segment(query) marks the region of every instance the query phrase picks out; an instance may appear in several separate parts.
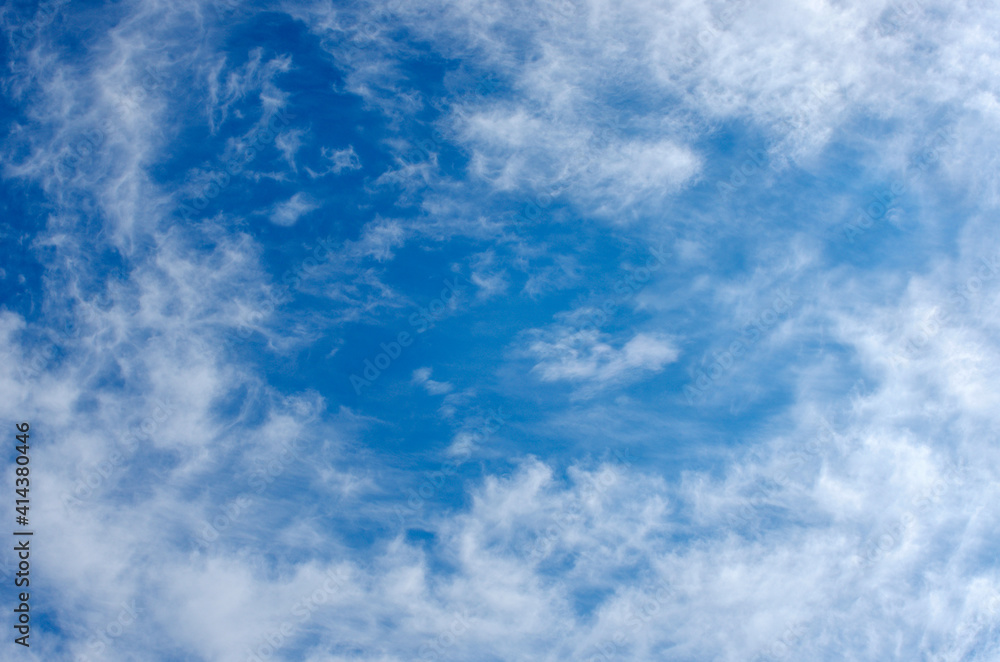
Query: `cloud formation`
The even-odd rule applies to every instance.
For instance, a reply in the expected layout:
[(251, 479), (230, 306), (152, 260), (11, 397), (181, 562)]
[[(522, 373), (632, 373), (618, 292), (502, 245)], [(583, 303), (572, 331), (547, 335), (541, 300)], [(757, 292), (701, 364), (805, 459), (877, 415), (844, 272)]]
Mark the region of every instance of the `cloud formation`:
[[(996, 118), (997, 9), (973, 3), (612, 2), (280, 2), (263, 11), (242, 3), (133, 1), (86, 8), (63, 2), (4, 9), (3, 268), (0, 272), (0, 402), (3, 420), (32, 422), (33, 646), (16, 654), (31, 660), (612, 660), (994, 660), (1000, 589), (996, 563), (1000, 350), (996, 154), (989, 141)], [(365, 361), (379, 362), (377, 379), (356, 390), (349, 379)], [(0, 555), (0, 574), (10, 585), (18, 560), (10, 548)]]

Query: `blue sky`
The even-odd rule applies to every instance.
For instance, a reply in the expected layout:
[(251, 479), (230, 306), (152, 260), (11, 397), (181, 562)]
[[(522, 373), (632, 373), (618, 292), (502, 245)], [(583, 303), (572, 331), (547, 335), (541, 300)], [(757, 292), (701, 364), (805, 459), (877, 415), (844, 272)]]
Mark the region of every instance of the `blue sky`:
[[(998, 10), (970, 2), (494, 2), (118, 2), (9, 3), (3, 11), (0, 377), (2, 420), (32, 424), (33, 628), (30, 650), (7, 641), (3, 659), (216, 661), (593, 660), (995, 660), (1000, 594), (996, 557), (1000, 353), (997, 124)], [(16, 554), (0, 557), (10, 602)], [(13, 456), (2, 483), (14, 492)]]

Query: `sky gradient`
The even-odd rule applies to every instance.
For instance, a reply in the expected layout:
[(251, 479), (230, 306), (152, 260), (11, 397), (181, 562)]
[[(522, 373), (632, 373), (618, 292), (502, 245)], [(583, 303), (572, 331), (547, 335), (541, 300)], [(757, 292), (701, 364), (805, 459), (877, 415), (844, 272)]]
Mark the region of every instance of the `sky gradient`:
[[(343, 662), (628, 660), (689, 662), (995, 660), (1000, 656), (1000, 447), (1000, 242), (999, 238), (1000, 6), (973, 1), (425, 0), (379, 2), (134, 0), (55, 2), (4, 4), (0, 98), (0, 412), (13, 447), (16, 422), (32, 424), (32, 646), (14, 645), (10, 619), (0, 659), (43, 661)], [(0, 556), (4, 606), (15, 599), (16, 552), (8, 544)], [(14, 449), (2, 477), (13, 526)]]

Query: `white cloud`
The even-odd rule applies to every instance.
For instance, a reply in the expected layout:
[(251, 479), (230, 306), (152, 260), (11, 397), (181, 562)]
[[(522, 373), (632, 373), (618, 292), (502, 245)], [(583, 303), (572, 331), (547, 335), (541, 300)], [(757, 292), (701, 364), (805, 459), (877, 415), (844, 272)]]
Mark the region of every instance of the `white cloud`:
[(354, 150), (353, 146), (349, 145), (346, 149), (327, 151), (325, 148), (322, 155), (331, 162), (331, 170), (334, 174), (338, 174), (344, 170), (356, 170), (362, 167), (359, 159)]
[(560, 328), (529, 343), (528, 352), (538, 360), (532, 370), (544, 381), (590, 382), (601, 385), (626, 379), (633, 380), (639, 378), (643, 372), (655, 373), (661, 371), (663, 366), (676, 360), (679, 353), (671, 340), (665, 336), (657, 334), (637, 333), (617, 349), (603, 339), (598, 331)]
[(486, 251), (472, 256), (472, 273), (470, 277), (471, 282), (478, 288), (476, 295), (478, 300), (486, 300), (502, 294), (506, 291), (509, 285), (507, 278), (506, 270), (501, 268), (498, 264), (499, 260), (494, 251)]
[(339, 150), (323, 147), (321, 150), (322, 157), (331, 163), (321, 172), (316, 172), (306, 168), (307, 171), (311, 178), (319, 178), (331, 173), (336, 175), (346, 170), (348, 171), (357, 170), (362, 168), (358, 155), (355, 153), (353, 145), (349, 145), (347, 148)]
[(411, 383), (419, 385), (426, 389), (429, 394), (434, 395), (442, 395), (453, 391), (453, 386), (447, 382), (441, 382), (430, 379), (432, 369), (428, 367), (424, 367), (414, 371), (412, 375)]
[[(753, 659), (758, 653), (800, 659), (995, 659), (1000, 582), (993, 560), (997, 543), (997, 380), (1000, 376), (1000, 278), (975, 275), (997, 249), (994, 214), (959, 219), (951, 255), (914, 259), (912, 274), (829, 265), (813, 238), (785, 236), (760, 253), (748, 247), (749, 275), (741, 282), (718, 274), (654, 284), (643, 295), (650, 331), (609, 336), (560, 323), (529, 335), (528, 354), (541, 381), (594, 389), (648, 377), (681, 358), (675, 328), (697, 304), (739, 321), (769, 305), (772, 287), (791, 281), (804, 300), (786, 316), (760, 360), (744, 363), (749, 383), (787, 387), (779, 413), (741, 432), (739, 447), (710, 468), (681, 466), (679, 477), (610, 459), (568, 465), (514, 455), (513, 476), (432, 476), (469, 497), (462, 508), (414, 514), (433, 541), (408, 543), (402, 524), (371, 493), (401, 502), (429, 498), (388, 487), (391, 463), (373, 453), (346, 470), (340, 463), (358, 428), (384, 424), (343, 411), (332, 415), (315, 393), (283, 393), (263, 381), (240, 352), (274, 351), (289, 342), (257, 244), (219, 218), (195, 225), (169, 223), (172, 196), (148, 172), (169, 146), (170, 81), (196, 79), (207, 91), (206, 124), (213, 132), (235, 116), (237, 101), (257, 96), (264, 111), (284, 102), (274, 80), (292, 61), (255, 53), (231, 71), (191, 16), (208, 16), (205, 6), (132, 5), (96, 55), (97, 74), (81, 75), (37, 44), (9, 88), (24, 94), (37, 85), (28, 129), (13, 129), (4, 175), (38, 183), (54, 210), (36, 244), (51, 255), (44, 293), (78, 323), (80, 336), (59, 336), (55, 321), (0, 311), (0, 408), (4, 419), (38, 421), (32, 459), (42, 486), (32, 504), (39, 530), (60, 531), (61, 545), (41, 545), (33, 559), (51, 582), (65, 646), (41, 642), (37, 660), (81, 655), (133, 597), (143, 612), (122, 637), (107, 638), (109, 660), (164, 651), (238, 661), (288, 621), (298, 628), (281, 649), (296, 659), (409, 660), (422, 651), (468, 660), (488, 649), (502, 659), (591, 659), (605, 651), (622, 659)], [(405, 5), (394, 11), (446, 55), (460, 52), (501, 74), (519, 97), (501, 102), (481, 99), (450, 120), (478, 175), (499, 191), (558, 183), (579, 150), (600, 156), (567, 190), (570, 202), (598, 215), (659, 206), (705, 165), (692, 136), (709, 134), (716, 121), (747, 121), (770, 136), (773, 148), (810, 167), (835, 134), (866, 113), (900, 126), (880, 167), (902, 166), (926, 133), (921, 108), (954, 109), (957, 138), (942, 150), (939, 185), (966, 181), (975, 200), (995, 200), (997, 185), (990, 136), (997, 50), (990, 7), (930, 4), (889, 27), (878, 23), (891, 4), (774, 2), (745, 8), (687, 55), (692, 41), (717, 18), (706, 4), (581, 3), (575, 19), (557, 5), (464, 2), (426, 23)], [(343, 306), (330, 317), (350, 320), (405, 301), (375, 270), (411, 238), (461, 232), (445, 218), (421, 236), (418, 225), (376, 216), (304, 282)], [(425, 101), (417, 95), (395, 97), (395, 52), (383, 28), (372, 65), (340, 42), (342, 9), (299, 10), (344, 58), (349, 86), (399, 124)], [(466, 220), (468, 235), (506, 239), (505, 229), (466, 201), (445, 201), (455, 188), (432, 173), (435, 161), (407, 173), (439, 188), (427, 195), (429, 208)], [(681, 456), (692, 425), (668, 426), (670, 413), (645, 412), (647, 449)], [(81, 167), (61, 170), (61, 159), (107, 118), (115, 124)], [(641, 101), (605, 144), (596, 134), (610, 98)], [(93, 274), (90, 240), (119, 255), (129, 279)], [(272, 477), (264, 496), (231, 518), (223, 511), (257, 478)], [(691, 261), (712, 266), (715, 243), (702, 231), (680, 246)], [(456, 408), (465, 401), (421, 367), (412, 379)], [(342, 516), (382, 536), (361, 552), (338, 525)], [(271, 211), (290, 226), (317, 201), (294, 196)], [(575, 439), (581, 444), (620, 446), (625, 409), (611, 409), (613, 437)], [(249, 319), (265, 341), (247, 351), (233, 335)], [(60, 498), (90, 481), (86, 507), (67, 511)], [(464, 427), (452, 436), (452, 454), (469, 453), (478, 439)], [(838, 86), (831, 98), (807, 105), (811, 80)], [(217, 520), (223, 530), (212, 546), (197, 546), (200, 526)], [(313, 599), (328, 569), (347, 573), (342, 585)], [(146, 63), (163, 66), (165, 85), (141, 87)], [(301, 435), (307, 453), (282, 461), (283, 444)], [(927, 213), (924, 238), (957, 220)], [(836, 432), (819, 431), (816, 411), (830, 413)], [(83, 213), (103, 224), (98, 232), (78, 223)], [(186, 38), (165, 54), (148, 46)], [(744, 222), (721, 219), (721, 233)], [(483, 264), (482, 282), (500, 272)]]
[(297, 172), (297, 166), (295, 160), (296, 155), (302, 145), (302, 138), (305, 133), (303, 130), (291, 130), (280, 133), (275, 140), (275, 145), (282, 154), (283, 157), (293, 171)]
[(287, 227), (294, 225), (303, 216), (314, 210), (319, 208), (319, 204), (313, 201), (305, 194), (300, 192), (295, 194), (289, 200), (275, 204), (272, 209), (269, 217), (272, 223), (282, 226)]

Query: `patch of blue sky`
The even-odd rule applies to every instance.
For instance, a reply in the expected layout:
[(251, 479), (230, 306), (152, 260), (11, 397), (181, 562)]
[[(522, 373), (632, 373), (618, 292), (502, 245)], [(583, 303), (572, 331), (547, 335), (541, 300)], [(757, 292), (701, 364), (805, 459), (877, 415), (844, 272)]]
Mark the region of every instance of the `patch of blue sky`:
[[(138, 425), (147, 393), (205, 394), (156, 428), (69, 518), (82, 548), (97, 549), (93, 535), (119, 539), (139, 565), (222, 583), (205, 659), (228, 660), (278, 625), (321, 568), (344, 562), (353, 569), (352, 590), (281, 646), (281, 656), (409, 660), (425, 641), (442, 641), (452, 615), (475, 603), (474, 628), (438, 651), (447, 659), (466, 659), (475, 646), (493, 651), (474, 659), (591, 659), (630, 593), (668, 577), (690, 588), (620, 649), (636, 659), (750, 659), (789, 627), (788, 600), (815, 632), (795, 653), (827, 660), (814, 641), (837, 641), (838, 655), (864, 658), (863, 617), (840, 604), (863, 580), (837, 588), (801, 569), (804, 556), (830, 574), (894, 501), (934, 473), (952, 435), (968, 447), (989, 436), (988, 402), (945, 375), (977, 383), (990, 335), (966, 337), (988, 321), (990, 278), (968, 285), (966, 305), (947, 310), (958, 322), (929, 330), (921, 347), (893, 353), (946, 294), (934, 290), (942, 274), (971, 284), (968, 244), (989, 215), (989, 178), (964, 186), (954, 155), (971, 115), (901, 93), (877, 114), (865, 94), (846, 85), (790, 123), (779, 120), (797, 102), (733, 64), (771, 51), (750, 29), (702, 45), (699, 79), (669, 62), (670, 43), (648, 29), (668, 19), (647, 7), (610, 12), (630, 28), (614, 38), (553, 8), (524, 7), (525, 20), (498, 7), (470, 12), (393, 6), (362, 39), (368, 6), (274, 5), (265, 10), (218, 2), (181, 9), (174, 26), (111, 58), (110, 25), (131, 45), (124, 21), (142, 3), (65, 9), (39, 43), (68, 75), (88, 79), (118, 61), (138, 80), (143, 53), (168, 51), (143, 107), (160, 123), (132, 134), (139, 160), (115, 162), (132, 148), (109, 138), (79, 160), (67, 187), (38, 168), (4, 179), (1, 299), (16, 350), (30, 369), (21, 378), (32, 406), (60, 420), (38, 383), (67, 392), (64, 418), (85, 419), (63, 450), (77, 465), (59, 475), (70, 488), (108, 455), (99, 438), (122, 422)], [(100, 94), (38, 73), (22, 100), (3, 102), (4, 123), (11, 159), (59, 160), (58, 129), (74, 141)], [(94, 626), (78, 581), (71, 606), (37, 627), (67, 642), (54, 656), (81, 653)], [(196, 643), (169, 644), (171, 627), (147, 620), (108, 647), (123, 659), (144, 642), (163, 660), (190, 655)], [(971, 525), (967, 561), (946, 571), (971, 595), (991, 581), (990, 536)], [(883, 568), (920, 563), (944, 576), (952, 547), (913, 535)], [(820, 414), (844, 435), (808, 457), (790, 484), (775, 479), (793, 448), (808, 443)], [(183, 580), (168, 588), (138, 571), (126, 589), (164, 598), (161, 614), (180, 613), (198, 592)], [(132, 208), (118, 177), (147, 177), (160, 207)], [(812, 54), (815, 79), (865, 78), (862, 69)], [(141, 528), (144, 509), (163, 549), (141, 551), (114, 519)], [(72, 111), (27, 118), (26, 110), (44, 85)], [(761, 590), (806, 578), (820, 607)], [(914, 615), (900, 655), (917, 655), (917, 630), (948, 626)], [(825, 40), (782, 36), (779, 23), (765, 25), (804, 57)], [(241, 140), (257, 146), (240, 171), (223, 175)], [(926, 515), (919, 526), (957, 540), (962, 529)], [(642, 64), (620, 61), (601, 39), (623, 39)], [(617, 476), (594, 494), (582, 474), (602, 467)], [(532, 562), (532, 546), (552, 522), (552, 547)], [(957, 521), (969, 514), (944, 494), (938, 507)], [(754, 618), (719, 628), (732, 603)], [(86, 329), (85, 337), (51, 338), (65, 321)], [(594, 167), (560, 180), (567, 157)], [(313, 419), (296, 408), (307, 400), (323, 402)], [(767, 496), (738, 511), (759, 483)], [(273, 105), (285, 119), (263, 134)], [(965, 650), (987, 660), (985, 641)], [(190, 293), (176, 274), (197, 279)], [(51, 210), (75, 221), (48, 221)]]

